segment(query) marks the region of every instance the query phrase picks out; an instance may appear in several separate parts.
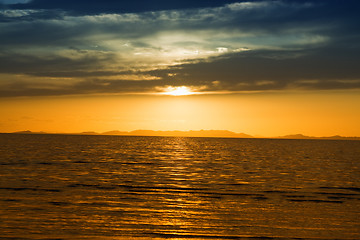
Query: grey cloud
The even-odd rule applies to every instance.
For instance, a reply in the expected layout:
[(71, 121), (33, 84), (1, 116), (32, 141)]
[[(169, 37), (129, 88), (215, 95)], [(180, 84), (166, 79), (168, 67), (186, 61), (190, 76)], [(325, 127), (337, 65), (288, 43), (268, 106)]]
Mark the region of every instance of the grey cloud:
[[(313, 31), (314, 29), (319, 30), (319, 25), (329, 23), (312, 17), (310, 21), (302, 17), (310, 7), (305, 4), (287, 4), (276, 1), (270, 2), (265, 2), (257, 7), (235, 7), (245, 3), (241, 3), (229, 5), (222, 7), (191, 10), (150, 12), (134, 14), (115, 14), (99, 15), (73, 16), (66, 16), (64, 12), (58, 11), (56, 15), (54, 10), (46, 10), (31, 12), (17, 18), (13, 18), (15, 22), (7, 23), (2, 25), (3, 30), (1, 34), (1, 44), (13, 44), (11, 45), (24, 44), (56, 44), (60, 45), (63, 42), (81, 38), (85, 39), (96, 34), (107, 34), (120, 37), (126, 39), (134, 39), (166, 31), (202, 31), (206, 30), (227, 31), (241, 31), (245, 33), (266, 33), (277, 34), (281, 32), (293, 31), (297, 28), (302, 31), (309, 32)], [(42, 19), (50, 16), (54, 19)], [(18, 37), (26, 35), (25, 39)], [(294, 16), (300, 16), (295, 19)]]
[[(189, 85), (207, 85), (207, 90), (215, 91), (219, 90), (236, 91), (265, 90), (275, 90), (291, 88), (318, 89), (343, 89), (360, 88), (360, 69), (357, 64), (360, 60), (360, 49), (348, 48), (342, 48), (331, 45), (326, 47), (302, 50), (261, 50), (238, 53), (220, 57), (216, 57), (211, 60), (188, 63), (172, 67), (165, 70), (159, 70), (150, 72), (150, 74), (163, 77), (165, 79), (175, 79)], [(216, 85), (211, 84), (216, 81), (221, 83)]]
[(31, 0), (0, 0), (0, 4), (11, 4), (9, 5), (14, 4), (22, 4), (31, 2)]
[(35, 76), (62, 77), (78, 77), (76, 76), (86, 77), (88, 73), (90, 76), (95, 75), (110, 75), (112, 74), (98, 69), (105, 68), (104, 65), (114, 61), (114, 57), (112, 53), (81, 54), (81, 57), (74, 59), (67, 57), (51, 54), (43, 56), (38, 56), (8, 52), (0, 52), (0, 62), (2, 63), (0, 66), (0, 73), (7, 74), (23, 74)]
[[(0, 96), (66, 95), (70, 94), (141, 93), (147, 93), (154, 92), (159, 87), (187, 85), (197, 87), (203, 91), (228, 91), (232, 92), (243, 91), (261, 91), (295, 89), (325, 90), (344, 89), (360, 89), (360, 70), (356, 64), (359, 60), (360, 52), (350, 48), (336, 48), (332, 45), (318, 49), (296, 50), (260, 50), (229, 54), (224, 56), (214, 57), (210, 60), (187, 63), (160, 70), (147, 71), (99, 72), (90, 73), (84, 79), (81, 72), (78, 76), (78, 81), (73, 81), (65, 85), (55, 83), (48, 88), (19, 82), (4, 86), (0, 92)], [(133, 74), (157, 76), (160, 80), (135, 81), (131, 78), (123, 80), (107, 80), (103, 76), (112, 75), (126, 75)], [(73, 72), (70, 76), (77, 75)]]
[(103, 94), (110, 93), (117, 94), (140, 93), (150, 93), (154, 92), (154, 88), (158, 86), (168, 85), (170, 84), (163, 84), (168, 81), (153, 80), (155, 81), (143, 81), (121, 80), (104, 80), (94, 78), (96, 79), (87, 79), (67, 85), (59, 85), (57, 86), (54, 84), (47, 87), (46, 86), (42, 87), (37, 86), (30, 83), (22, 82), (15, 82), (2, 87), (0, 91), (0, 96), (3, 97), (34, 96), (42, 96), (65, 95), (92, 94)]
[[(75, 1), (65, 0), (33, 0), (27, 4), (18, 4), (12, 7), (15, 9), (29, 8), (40, 9), (61, 9), (75, 15), (83, 15), (107, 13), (119, 13), (138, 12), (155, 11), (175, 9), (184, 9), (208, 7), (213, 7), (220, 6), (227, 3), (235, 2), (237, 0), (220, 0), (216, 1), (200, 0), (192, 1), (194, 0), (174, 0), (170, 1), (166, 0), (141, 0), (123, 1), (105, 0), (99, 1), (79, 0)], [(15, 0), (1, 0), (3, 1), (16, 3)], [(18, 0), (17, 2), (26, 2), (24, 1)]]

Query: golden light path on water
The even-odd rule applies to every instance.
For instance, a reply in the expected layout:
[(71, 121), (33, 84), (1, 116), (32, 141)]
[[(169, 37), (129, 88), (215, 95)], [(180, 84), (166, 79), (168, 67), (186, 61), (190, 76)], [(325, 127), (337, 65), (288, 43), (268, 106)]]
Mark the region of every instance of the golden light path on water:
[(30, 134), (0, 134), (0, 174), (6, 180), (0, 183), (0, 230), (2, 239), (42, 239), (132, 239), (176, 240), (185, 239), (359, 239), (359, 168), (357, 157), (360, 153), (359, 141), (294, 140), (278, 139), (187, 138), (179, 137), (156, 137)]

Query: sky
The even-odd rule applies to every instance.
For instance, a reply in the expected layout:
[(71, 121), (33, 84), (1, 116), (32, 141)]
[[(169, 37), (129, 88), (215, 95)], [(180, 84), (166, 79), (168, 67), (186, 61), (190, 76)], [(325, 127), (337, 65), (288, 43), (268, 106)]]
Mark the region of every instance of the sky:
[(313, 136), (328, 136), (333, 135), (360, 136), (360, 30), (359, 1), (321, 0), (266, 0), (252, 1), (230, 0), (177, 0), (169, 1), (161, 0), (103, 1), (87, 0), (0, 0), (0, 116), (0, 132), (11, 132), (24, 130), (58, 132), (105, 131), (118, 130), (129, 131), (139, 129), (166, 130), (179, 130), (222, 129), (267, 137), (300, 133)]

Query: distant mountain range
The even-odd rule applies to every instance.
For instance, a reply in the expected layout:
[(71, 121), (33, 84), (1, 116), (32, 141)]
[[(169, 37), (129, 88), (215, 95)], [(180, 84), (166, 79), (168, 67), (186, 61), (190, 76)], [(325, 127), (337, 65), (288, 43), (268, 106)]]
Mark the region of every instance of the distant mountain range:
[[(65, 134), (88, 135), (108, 135), (131, 136), (168, 136), (191, 137), (209, 137), (232, 138), (263, 138), (261, 137), (256, 137), (243, 133), (236, 133), (231, 131), (225, 130), (201, 130), (179, 131), (163, 131), (145, 130), (123, 131), (113, 130), (115, 131), (111, 131), (100, 133), (89, 131), (90, 132), (72, 133), (56, 133), (59, 134)], [(339, 135), (326, 137), (319, 137), (307, 136), (300, 134), (295, 134), (293, 135), (289, 135), (274, 137), (270, 137), (276, 139), (315, 139), (352, 140), (360, 140), (360, 137), (344, 137)], [(39, 132), (34, 132), (28, 130), (24, 131), (13, 132), (16, 134), (53, 134), (55, 133)]]
[(345, 137), (337, 135), (333, 136), (325, 137), (319, 137), (307, 136), (300, 134), (296, 134), (292, 135), (287, 135), (279, 137), (276, 138), (287, 139), (323, 139), (346, 140), (360, 140), (360, 137)]
[(196, 131), (192, 130), (188, 131), (164, 131), (144, 130), (137, 130), (129, 132), (113, 131), (102, 133), (104, 135), (122, 135), (143, 136), (171, 136), (192, 137), (220, 137), (241, 138), (253, 138), (253, 136), (242, 133), (235, 133), (230, 131), (224, 130), (202, 130)]

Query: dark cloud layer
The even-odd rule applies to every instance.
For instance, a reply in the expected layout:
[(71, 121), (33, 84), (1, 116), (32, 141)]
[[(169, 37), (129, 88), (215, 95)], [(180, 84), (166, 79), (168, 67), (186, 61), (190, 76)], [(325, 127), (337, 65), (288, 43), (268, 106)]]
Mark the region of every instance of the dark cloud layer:
[(281, 51), (269, 50), (250, 51), (243, 53), (232, 54), (212, 59), (212, 61), (206, 61), (195, 63), (190, 63), (177, 66), (168, 69), (151, 72), (151, 74), (160, 76), (164, 78), (168, 78), (169, 74), (174, 75), (176, 79), (184, 81), (188, 84), (201, 86), (216, 82), (216, 85), (210, 85), (205, 91), (227, 90), (232, 91), (269, 90), (289, 89), (293, 88), (316, 89), (348, 89), (360, 87), (360, 69), (358, 65), (360, 50), (351, 48), (334, 48), (333, 46), (314, 49)]
[(129, 1), (107, 0), (79, 0), (75, 1), (65, 0), (34, 0), (25, 4), (15, 4), (10, 7), (14, 9), (59, 9), (67, 11), (74, 14), (88, 14), (111, 13), (136, 13), (148, 11), (154, 11), (178, 9), (200, 8), (209, 7), (217, 7), (229, 3), (236, 2), (236, 0), (219, 0), (215, 1), (209, 0), (198, 0), (194, 1), (184, 0), (135, 0)]
[(35, 0), (22, 4), (0, 4), (0, 97), (17, 96), (58, 95), (72, 94), (153, 92), (168, 86), (190, 86), (203, 91), (256, 91), (298, 89), (360, 89), (360, 69), (357, 65), (360, 61), (359, 1), (340, 1), (336, 0), (320, 1), (213, 1), (202, 0), (196, 1), (139, 1), (82, 1)]

